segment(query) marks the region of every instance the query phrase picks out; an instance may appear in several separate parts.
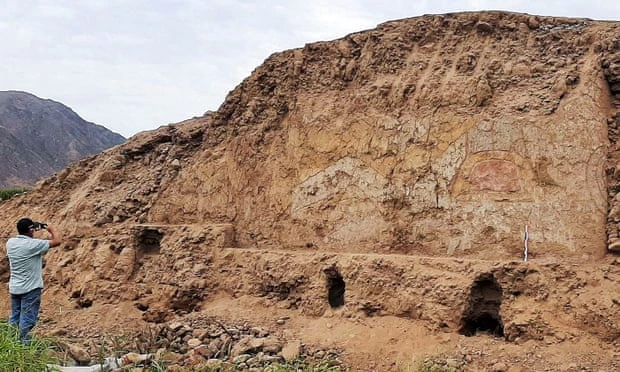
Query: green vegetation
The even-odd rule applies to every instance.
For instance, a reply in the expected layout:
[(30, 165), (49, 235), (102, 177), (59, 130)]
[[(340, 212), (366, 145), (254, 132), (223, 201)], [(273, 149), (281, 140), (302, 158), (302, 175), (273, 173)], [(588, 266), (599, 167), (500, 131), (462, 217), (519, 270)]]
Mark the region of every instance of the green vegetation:
[(57, 364), (57, 360), (49, 354), (51, 341), (34, 337), (29, 345), (22, 344), (19, 340), (17, 330), (6, 322), (0, 322), (0, 372), (12, 372), (16, 371), (25, 372), (32, 372), (51, 371), (47, 364)]
[(425, 360), (423, 364), (418, 370), (420, 372), (457, 372), (461, 370), (459, 368), (453, 367), (447, 365), (447, 361), (443, 360), (443, 358), (437, 359), (430, 358)]
[(447, 366), (437, 365), (434, 365), (430, 366), (425, 366), (420, 369), (419, 372), (457, 372), (458, 370)]
[(20, 189), (12, 189), (0, 190), (0, 200), (7, 200), (14, 196), (15, 195), (23, 193), (28, 191), (28, 189), (22, 188)]
[(263, 371), (268, 372), (286, 372), (290, 371), (303, 372), (342, 372), (347, 370), (337, 366), (330, 366), (330, 363), (326, 361), (321, 362), (317, 364), (309, 363), (300, 360), (298, 361), (281, 364), (274, 364), (264, 367)]
[(460, 372), (464, 369), (460, 367), (458, 362), (454, 359), (450, 362), (445, 355), (437, 355), (421, 360), (417, 360), (414, 358), (409, 361), (401, 362), (397, 362), (396, 371), (401, 372)]
[[(264, 372), (347, 372), (351, 369), (338, 366), (333, 366), (331, 361), (324, 360), (319, 362), (299, 359), (294, 361), (279, 363), (268, 363), (259, 368)], [(232, 372), (247, 368), (247, 366), (243, 367), (234, 364), (230, 362), (221, 361), (221, 363), (210, 364), (206, 363), (199, 364), (191, 368), (177, 370), (180, 372), (195, 372), (199, 371), (204, 372)]]

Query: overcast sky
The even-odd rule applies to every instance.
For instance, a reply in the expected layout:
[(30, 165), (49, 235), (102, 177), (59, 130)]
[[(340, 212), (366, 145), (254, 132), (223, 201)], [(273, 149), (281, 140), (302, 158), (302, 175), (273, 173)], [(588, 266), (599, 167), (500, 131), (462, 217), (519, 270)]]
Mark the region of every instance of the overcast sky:
[(64, 103), (85, 119), (128, 137), (142, 131), (201, 115), (208, 110), (216, 110), (229, 92), (274, 52), (301, 47), (311, 42), (337, 39), (353, 32), (370, 29), (385, 21), (431, 14), (470, 10), (507, 10), (540, 15), (582, 17), (604, 20), (620, 20), (620, 0), (558, 1), (464, 1), (410, 1), (287, 0), (277, 1), (212, 0), (0, 0), (0, 90), (20, 90)]

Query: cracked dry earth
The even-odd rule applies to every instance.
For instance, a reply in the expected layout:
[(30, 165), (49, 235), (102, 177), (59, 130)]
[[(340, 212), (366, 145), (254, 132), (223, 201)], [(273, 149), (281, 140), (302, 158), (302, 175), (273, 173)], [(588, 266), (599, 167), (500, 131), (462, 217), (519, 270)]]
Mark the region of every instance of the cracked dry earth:
[[(0, 235), (13, 236), (14, 222), (23, 215), (57, 224), (66, 241), (46, 256), (43, 310), (37, 332), (71, 340), (84, 360), (94, 357), (104, 338), (124, 333), (139, 352), (165, 346), (176, 364), (189, 368), (220, 360), (250, 369), (260, 360), (316, 359), (362, 371), (414, 370), (426, 362), (467, 371), (615, 371), (620, 367), (620, 271), (618, 130), (620, 126), (620, 23), (497, 12), (480, 12), (425, 16), (384, 23), (371, 30), (274, 54), (232, 91), (216, 112), (134, 136), (124, 144), (78, 162), (40, 183), (30, 192), (0, 204)], [(523, 263), (524, 229), (528, 227), (529, 260)], [(8, 267), (2, 263), (0, 279), (8, 281)], [(0, 303), (0, 312), (7, 315), (9, 303)]]

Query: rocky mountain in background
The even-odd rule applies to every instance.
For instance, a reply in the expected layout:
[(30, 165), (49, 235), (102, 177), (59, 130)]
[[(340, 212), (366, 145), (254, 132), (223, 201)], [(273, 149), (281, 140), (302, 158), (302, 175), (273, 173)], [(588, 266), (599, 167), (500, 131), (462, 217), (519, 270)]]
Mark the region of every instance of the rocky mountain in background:
[(42, 99), (26, 92), (12, 91), (0, 91), (0, 189), (30, 186), (43, 177), (48, 176), (72, 163), (89, 155), (97, 154), (113, 146), (123, 143), (126, 138), (101, 126), (84, 120), (67, 106), (49, 99)]
[[(64, 245), (47, 253), (42, 318), (37, 331), (82, 340), (83, 354), (95, 358), (108, 333), (134, 333), (130, 340), (152, 340), (174, 352), (174, 362), (189, 368), (220, 359), (241, 370), (272, 357), (293, 360), (300, 355), (339, 354), (339, 361), (359, 371), (398, 371), (424, 360), (438, 361), (446, 370), (487, 371), (613, 371), (620, 365), (620, 259), (618, 255), (620, 211), (620, 23), (497, 12), (477, 12), (426, 16), (387, 22), (374, 29), (273, 54), (233, 90), (216, 112), (138, 135), (100, 155), (81, 160), (39, 183), (31, 192), (0, 203), (0, 235), (11, 236), (21, 215), (56, 224), (64, 237)], [(7, 281), (8, 265), (0, 266), (0, 281)], [(7, 301), (0, 303), (0, 313), (9, 314)], [(7, 298), (6, 286), (0, 286), (0, 298)]]

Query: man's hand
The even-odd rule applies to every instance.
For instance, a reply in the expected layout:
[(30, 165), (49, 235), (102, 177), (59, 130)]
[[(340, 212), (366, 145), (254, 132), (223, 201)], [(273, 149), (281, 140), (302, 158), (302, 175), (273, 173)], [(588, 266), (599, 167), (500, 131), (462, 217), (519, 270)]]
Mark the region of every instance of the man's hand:
[(61, 241), (61, 237), (60, 236), (56, 231), (55, 227), (49, 224), (48, 224), (46, 228), (46, 230), (50, 233), (51, 237), (50, 242), (50, 248), (53, 247), (60, 245)]

